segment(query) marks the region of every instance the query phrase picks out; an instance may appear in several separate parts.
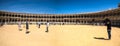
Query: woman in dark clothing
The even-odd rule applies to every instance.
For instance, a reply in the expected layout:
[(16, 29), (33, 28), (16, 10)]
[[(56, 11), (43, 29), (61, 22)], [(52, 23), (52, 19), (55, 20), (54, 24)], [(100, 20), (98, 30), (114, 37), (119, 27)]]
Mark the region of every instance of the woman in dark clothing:
[(0, 20), (1, 21), (0, 24), (0, 26), (3, 26), (5, 24), (5, 20), (3, 19)]
[(108, 38), (110, 41), (111, 37), (111, 22), (107, 17), (105, 20), (105, 24), (107, 27)]
[(26, 23), (26, 34), (30, 33), (29, 32), (28, 29), (29, 31), (29, 25), (27, 21)]

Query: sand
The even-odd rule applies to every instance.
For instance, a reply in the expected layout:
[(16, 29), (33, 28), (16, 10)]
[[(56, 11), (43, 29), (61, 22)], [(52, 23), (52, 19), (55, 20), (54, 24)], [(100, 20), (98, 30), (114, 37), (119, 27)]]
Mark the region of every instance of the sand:
[[(46, 27), (47, 26), (43, 25), (40, 27), (42, 28), (37, 28), (37, 26), (35, 25), (30, 25), (30, 30), (29, 28), (30, 33), (29, 34), (25, 34), (26, 28), (25, 30), (25, 25), (22, 25), (22, 31), (19, 31), (18, 29), (18, 25), (5, 25), (1, 27), (0, 28), (0, 46), (120, 46), (120, 28), (114, 27), (112, 27), (112, 39), (110, 40), (104, 40), (108, 38), (107, 35), (106, 26), (100, 26), (84, 25), (51, 25), (49, 26), (49, 30), (48, 34), (46, 31), (45, 33)], [(104, 39), (96, 39), (93, 37), (102, 38), (106, 38)]]

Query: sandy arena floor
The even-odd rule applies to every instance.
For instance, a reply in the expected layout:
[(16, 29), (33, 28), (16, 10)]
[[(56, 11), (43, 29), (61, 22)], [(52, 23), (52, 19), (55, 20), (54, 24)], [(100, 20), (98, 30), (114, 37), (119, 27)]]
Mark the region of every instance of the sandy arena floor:
[(45, 24), (44, 26), (43, 24), (40, 29), (36, 27), (38, 26), (34, 25), (30, 25), (30, 31), (29, 29), (30, 33), (29, 34), (25, 34), (25, 27), (23, 24), (22, 27), (23, 30), (21, 31), (18, 30), (18, 25), (5, 25), (1, 27), (0, 28), (0, 46), (120, 46), (120, 28), (114, 27), (112, 27), (112, 39), (110, 40), (100, 39), (94, 39), (94, 37), (101, 38), (105, 38), (107, 39), (107, 34), (106, 27), (104, 26), (98, 26), (82, 25), (50, 25), (49, 28), (49, 32), (47, 33), (45, 32), (46, 28)]

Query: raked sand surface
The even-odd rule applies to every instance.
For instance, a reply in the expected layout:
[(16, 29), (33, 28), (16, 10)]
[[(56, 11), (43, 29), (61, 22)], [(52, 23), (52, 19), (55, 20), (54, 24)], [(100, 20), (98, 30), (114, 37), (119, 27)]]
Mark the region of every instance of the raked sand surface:
[(0, 46), (120, 46), (120, 28), (114, 27), (112, 27), (112, 38), (111, 40), (98, 39), (94, 39), (94, 37), (102, 38), (106, 38), (107, 39), (107, 35), (106, 26), (100, 26), (84, 25), (50, 25), (49, 28), (49, 32), (47, 33), (45, 32), (46, 28), (46, 26), (45, 25), (41, 25), (41, 28), (37, 28), (37, 26), (35, 25), (29, 25), (30, 27), (29, 31), (31, 32), (29, 34), (25, 34), (25, 25), (22, 25), (22, 31), (19, 31), (18, 29), (18, 25), (5, 25), (1, 27), (0, 28)]

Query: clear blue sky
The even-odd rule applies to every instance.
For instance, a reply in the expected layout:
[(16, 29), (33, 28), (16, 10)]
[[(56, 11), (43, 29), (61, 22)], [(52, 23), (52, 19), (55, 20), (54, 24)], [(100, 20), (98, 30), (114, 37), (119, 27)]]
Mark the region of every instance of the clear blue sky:
[(110, 8), (117, 8), (118, 4), (119, 2), (120, 4), (120, 0), (0, 0), (0, 10), (14, 12), (30, 13), (41, 14), (73, 14), (87, 12), (95, 12), (99, 11), (108, 10)]

